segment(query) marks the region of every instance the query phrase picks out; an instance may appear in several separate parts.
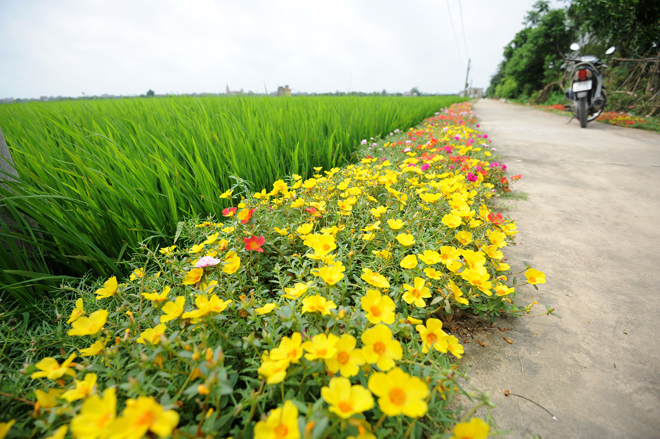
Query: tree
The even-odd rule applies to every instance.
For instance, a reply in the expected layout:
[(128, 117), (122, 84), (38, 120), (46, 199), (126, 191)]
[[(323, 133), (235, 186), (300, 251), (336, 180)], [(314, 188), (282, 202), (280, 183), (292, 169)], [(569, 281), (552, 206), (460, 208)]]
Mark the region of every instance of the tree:
[(147, 97), (154, 97), (155, 93), (154, 91), (150, 89), (146, 94)]

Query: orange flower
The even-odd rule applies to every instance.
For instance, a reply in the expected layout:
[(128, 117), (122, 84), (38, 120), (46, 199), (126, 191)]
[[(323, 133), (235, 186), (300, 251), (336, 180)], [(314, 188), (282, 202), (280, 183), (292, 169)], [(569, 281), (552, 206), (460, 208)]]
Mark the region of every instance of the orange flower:
[(265, 242), (264, 236), (251, 236), (248, 238), (244, 238), (245, 248), (248, 251), (253, 251), (264, 252), (264, 250), (260, 247), (263, 246)]

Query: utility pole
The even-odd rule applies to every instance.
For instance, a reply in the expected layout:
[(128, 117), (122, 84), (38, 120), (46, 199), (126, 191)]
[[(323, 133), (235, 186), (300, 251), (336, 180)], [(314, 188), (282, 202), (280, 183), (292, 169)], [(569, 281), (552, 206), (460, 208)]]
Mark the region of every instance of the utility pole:
[(466, 76), (464, 94), (465, 92), (465, 97), (467, 97), (468, 84), (468, 80), (470, 68), (471, 59), (469, 59), (468, 64)]

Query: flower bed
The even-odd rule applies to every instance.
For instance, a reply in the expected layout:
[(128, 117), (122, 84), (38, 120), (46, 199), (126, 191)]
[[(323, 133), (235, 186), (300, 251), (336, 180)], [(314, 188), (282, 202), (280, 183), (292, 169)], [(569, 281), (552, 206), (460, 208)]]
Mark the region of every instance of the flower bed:
[[(364, 155), (359, 164), (322, 171), (306, 181), (297, 176), (275, 182), (272, 190), (251, 193), (242, 180), (221, 196), (239, 203), (223, 212), (225, 219), (180, 223), (175, 240), (168, 248), (152, 249), (145, 244), (129, 280), (107, 279), (100, 288), (67, 288), (76, 292), (55, 332), (67, 332), (59, 355), (23, 358), (29, 365), (13, 381), (28, 390), (16, 399), (37, 397), (31, 416), (18, 417), (16, 431), (34, 429), (53, 436), (135, 438), (144, 436), (264, 438), (392, 437), (486, 437), (491, 426), (472, 415), (481, 405), (490, 405), (488, 397), (473, 389), (465, 389), (456, 381), (466, 373), (454, 363), (464, 353), (462, 345), (444, 324), (461, 311), (489, 318), (502, 314), (528, 314), (533, 304), (521, 308), (515, 301), (517, 282), (501, 250), (512, 242), (517, 229), (512, 220), (490, 210), (488, 200), (509, 190), (504, 165), (486, 161), (491, 155), (487, 137), (475, 130), (476, 118), (466, 103), (442, 111), (418, 128), (364, 144)], [(546, 282), (542, 272), (525, 266), (526, 282), (534, 285)], [(475, 406), (463, 417), (454, 397), (467, 394)]]

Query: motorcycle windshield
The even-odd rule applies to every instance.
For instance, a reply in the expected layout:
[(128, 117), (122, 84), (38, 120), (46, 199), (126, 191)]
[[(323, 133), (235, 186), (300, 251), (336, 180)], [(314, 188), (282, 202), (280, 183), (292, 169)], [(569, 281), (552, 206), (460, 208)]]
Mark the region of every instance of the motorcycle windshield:
[(600, 60), (595, 56), (591, 55), (587, 55), (585, 56), (581, 56), (580, 59), (583, 62), (597, 62)]

